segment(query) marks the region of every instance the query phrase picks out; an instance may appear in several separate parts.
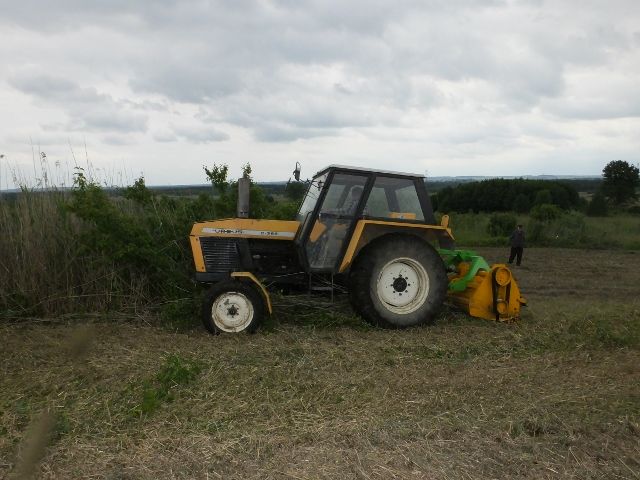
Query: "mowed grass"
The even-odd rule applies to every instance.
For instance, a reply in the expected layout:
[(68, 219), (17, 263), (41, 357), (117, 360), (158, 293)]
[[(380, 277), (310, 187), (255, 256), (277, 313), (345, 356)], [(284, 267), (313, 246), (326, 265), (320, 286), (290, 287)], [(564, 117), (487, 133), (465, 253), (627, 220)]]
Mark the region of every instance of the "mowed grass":
[[(0, 477), (28, 472), (31, 465), (41, 478), (293, 478), (437, 478), (637, 478), (640, 474), (640, 301), (636, 298), (640, 281), (640, 252), (526, 249), (523, 267), (514, 271), (529, 304), (519, 324), (507, 325), (477, 320), (445, 308), (435, 326), (390, 332), (365, 326), (340, 299), (334, 306), (314, 309), (282, 305), (275, 316), (256, 335), (211, 337), (198, 326), (180, 333), (134, 321), (8, 324), (0, 325)], [(47, 433), (43, 460), (35, 466), (33, 438), (39, 427)], [(504, 261), (505, 249), (480, 249), (491, 262)]]

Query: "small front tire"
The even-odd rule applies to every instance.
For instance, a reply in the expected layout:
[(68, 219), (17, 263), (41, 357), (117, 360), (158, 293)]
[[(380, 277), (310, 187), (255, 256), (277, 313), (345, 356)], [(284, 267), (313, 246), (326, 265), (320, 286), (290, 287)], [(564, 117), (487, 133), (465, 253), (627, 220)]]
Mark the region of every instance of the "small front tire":
[(251, 333), (257, 329), (264, 316), (265, 306), (261, 295), (256, 288), (249, 284), (234, 280), (228, 280), (214, 285), (207, 293), (204, 300), (202, 312), (202, 320), (205, 327), (211, 334), (228, 333), (240, 333), (244, 332)]

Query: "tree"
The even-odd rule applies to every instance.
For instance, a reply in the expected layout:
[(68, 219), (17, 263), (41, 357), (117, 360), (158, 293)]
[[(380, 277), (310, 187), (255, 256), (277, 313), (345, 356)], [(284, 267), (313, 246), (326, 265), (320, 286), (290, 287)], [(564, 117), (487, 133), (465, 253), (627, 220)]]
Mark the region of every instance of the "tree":
[(603, 193), (617, 204), (621, 204), (628, 200), (637, 198), (636, 189), (640, 184), (640, 172), (638, 167), (629, 164), (628, 162), (620, 160), (610, 161), (604, 168), (603, 173), (604, 180), (602, 187)]
[(207, 179), (212, 185), (214, 193), (223, 194), (228, 186), (228, 182), (227, 178), (228, 172), (228, 166), (225, 164), (220, 165), (214, 164), (210, 170), (207, 166), (203, 166)]
[(531, 207), (529, 198), (526, 194), (520, 193), (515, 198), (513, 205), (513, 210), (518, 213), (528, 213)]
[(536, 192), (534, 203), (535, 206), (546, 204), (553, 204), (553, 198), (550, 190), (546, 189), (543, 189)]

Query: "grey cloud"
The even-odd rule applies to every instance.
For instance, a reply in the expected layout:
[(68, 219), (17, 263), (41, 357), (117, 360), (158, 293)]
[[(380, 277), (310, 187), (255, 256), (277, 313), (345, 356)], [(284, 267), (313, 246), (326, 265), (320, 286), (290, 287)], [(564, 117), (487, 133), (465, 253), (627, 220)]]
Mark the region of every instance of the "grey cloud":
[(298, 140), (319, 137), (336, 135), (338, 132), (334, 129), (302, 128), (299, 128), (288, 125), (284, 125), (280, 126), (271, 124), (265, 124), (254, 129), (254, 134), (256, 139), (263, 142), (290, 142)]
[(131, 145), (137, 143), (135, 138), (131, 136), (127, 135), (110, 134), (102, 137), (102, 141), (107, 144), (117, 146), (122, 146)]
[(74, 120), (70, 123), (70, 127), (74, 130), (85, 130), (135, 132), (144, 132), (147, 130), (148, 118), (144, 115), (136, 114), (131, 112), (119, 111), (110, 107), (108, 110), (97, 109), (78, 112), (74, 114)]
[(190, 61), (198, 63), (196, 59), (187, 58), (186, 61), (176, 59), (168, 65), (164, 65), (158, 68), (151, 68), (142, 70), (138, 76), (132, 79), (130, 83), (134, 90), (142, 93), (146, 92), (159, 93), (179, 102), (200, 103), (212, 98), (226, 96), (243, 88), (243, 83), (238, 73), (231, 69), (223, 69), (214, 65), (208, 67), (191, 64)]
[[(449, 145), (486, 151), (527, 135), (526, 127), (509, 129), (500, 124), (504, 118), (521, 118), (539, 113), (558, 119), (620, 118), (640, 115), (633, 86), (624, 85), (620, 94), (604, 89), (594, 96), (573, 86), (586, 69), (595, 80), (606, 85), (612, 71), (623, 71), (634, 81), (639, 78), (637, 48), (640, 37), (632, 18), (639, 16), (640, 2), (613, 0), (611, 4), (531, 1), (353, 0), (347, 2), (335, 0), (203, 0), (116, 0), (101, 2), (78, 0), (43, 1), (25, 0), (5, 5), (0, 24), (30, 41), (28, 59), (14, 55), (23, 48), (0, 45), (0, 62), (13, 72), (9, 84), (41, 103), (65, 113), (63, 118), (47, 118), (42, 128), (57, 130), (95, 131), (107, 145), (139, 138), (151, 127), (148, 141), (202, 143), (228, 140), (227, 126), (243, 128), (257, 142), (285, 142), (351, 134), (355, 131), (373, 141), (393, 141), (398, 138), (415, 143), (427, 138), (445, 150)], [(43, 26), (33, 21), (34, 11), (47, 20)], [(53, 59), (39, 52), (39, 45), (57, 46), (44, 49)], [(476, 118), (484, 115), (494, 118), (486, 123)], [(21, 68), (22, 63), (38, 65), (28, 69)], [(65, 77), (48, 72), (72, 72)], [(545, 138), (543, 129), (532, 133)]]
[[(64, 109), (70, 119), (67, 125), (68, 129), (73, 130), (145, 132), (147, 128), (148, 117), (143, 114), (136, 113), (129, 110), (125, 102), (116, 101), (111, 95), (102, 94), (92, 87), (82, 87), (67, 79), (46, 74), (33, 69), (25, 69), (14, 73), (8, 78), (11, 86), (42, 101), (55, 104)], [(55, 124), (49, 123), (45, 128), (52, 128)]]
[[(165, 1), (148, 8), (141, 2), (116, 1), (113, 5), (95, 6), (85, 2), (67, 0), (61, 10), (67, 21), (78, 16), (131, 33), (135, 27), (137, 36), (144, 38), (152, 33), (154, 41), (147, 49), (128, 53), (130, 66), (129, 85), (139, 95), (151, 94), (165, 96), (169, 101), (205, 105), (216, 120), (249, 128), (257, 138), (289, 138), (298, 133), (304, 138), (339, 132), (344, 128), (377, 125), (399, 126), (407, 108), (426, 112), (449, 101), (438, 89), (439, 81), (462, 82), (478, 78), (493, 85), (507, 107), (517, 111), (529, 109), (545, 97), (561, 95), (564, 87), (564, 65), (579, 40), (567, 45), (563, 54), (554, 51), (551, 44), (536, 43), (545, 36), (528, 24), (520, 33), (526, 49), (511, 45), (505, 35), (473, 27), (475, 18), (490, 15), (505, 1), (472, 2), (406, 1), (395, 3), (380, 1), (328, 2), (319, 0), (304, 2), (189, 2)], [(64, 84), (54, 86), (59, 98), (70, 96), (101, 102), (97, 92)], [(342, 74), (322, 85), (305, 77), (318, 66), (342, 68)], [(128, 118), (120, 123), (143, 131), (146, 126), (141, 119)], [(601, 34), (612, 45), (620, 41), (614, 32)], [(95, 128), (115, 127), (99, 117)], [(274, 135), (263, 132), (281, 132)]]
[(640, 98), (636, 97), (616, 100), (609, 98), (564, 100), (559, 102), (550, 103), (545, 105), (546, 110), (560, 117), (573, 119), (594, 120), (611, 119), (633, 117), (640, 117)]
[(171, 132), (157, 132), (153, 135), (153, 139), (158, 142), (164, 143), (168, 143), (177, 141), (178, 137), (174, 134)]
[(196, 143), (207, 143), (225, 141), (230, 139), (229, 135), (225, 133), (207, 126), (202, 127), (200, 126), (173, 126), (172, 129), (173, 133), (178, 137), (182, 139)]

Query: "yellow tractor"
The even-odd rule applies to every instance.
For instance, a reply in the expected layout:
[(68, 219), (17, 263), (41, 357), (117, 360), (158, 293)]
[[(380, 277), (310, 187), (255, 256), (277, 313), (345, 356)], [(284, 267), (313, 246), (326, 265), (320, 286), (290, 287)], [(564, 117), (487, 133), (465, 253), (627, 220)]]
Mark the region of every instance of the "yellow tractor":
[[(248, 199), (247, 178), (239, 182), (238, 218), (201, 222), (193, 226), (190, 239), (198, 283), (211, 284), (203, 305), (203, 324), (212, 333), (254, 332), (265, 314), (272, 314), (271, 289), (314, 292), (325, 291), (347, 291), (355, 312), (372, 324), (389, 328), (400, 328), (433, 322), (445, 301), (461, 308), (472, 316), (499, 321), (512, 321), (519, 317), (520, 308), (525, 302), (509, 269), (503, 264), (489, 266), (483, 258), (470, 251), (456, 250), (448, 216), (436, 222), (423, 176), (419, 175), (341, 166), (330, 166), (317, 173), (309, 183), (308, 189), (294, 221), (248, 219)], [(294, 174), (299, 178), (298, 166)]]

